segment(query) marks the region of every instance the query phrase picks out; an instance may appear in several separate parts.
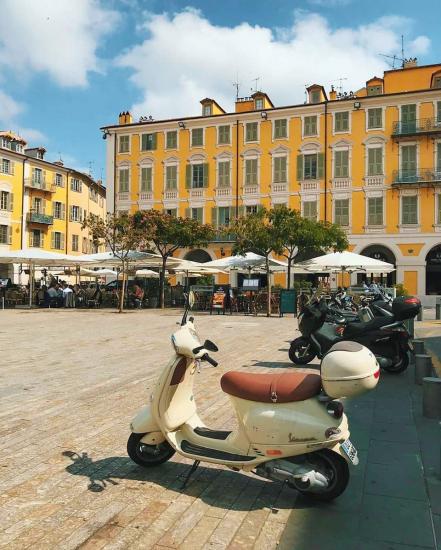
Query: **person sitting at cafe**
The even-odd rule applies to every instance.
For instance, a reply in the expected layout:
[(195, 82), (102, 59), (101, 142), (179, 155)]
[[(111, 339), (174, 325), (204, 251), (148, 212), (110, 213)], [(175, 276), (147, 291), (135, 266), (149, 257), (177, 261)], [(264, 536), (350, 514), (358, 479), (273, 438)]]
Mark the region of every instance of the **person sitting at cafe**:
[(144, 292), (142, 288), (137, 284), (135, 284), (132, 291), (130, 295), (130, 302), (133, 307), (137, 308), (141, 308), (143, 299), (144, 297)]
[(63, 301), (64, 307), (70, 308), (74, 306), (73, 291), (72, 287), (67, 284), (68, 283), (63, 283), (62, 288)]
[(57, 307), (61, 307), (63, 304), (63, 294), (57, 282), (53, 286), (52, 284), (48, 290), (48, 291), (50, 306)]
[(43, 285), (38, 289), (37, 294), (37, 306), (45, 308), (49, 307), (49, 302), (50, 300), (48, 290), (46, 285)]

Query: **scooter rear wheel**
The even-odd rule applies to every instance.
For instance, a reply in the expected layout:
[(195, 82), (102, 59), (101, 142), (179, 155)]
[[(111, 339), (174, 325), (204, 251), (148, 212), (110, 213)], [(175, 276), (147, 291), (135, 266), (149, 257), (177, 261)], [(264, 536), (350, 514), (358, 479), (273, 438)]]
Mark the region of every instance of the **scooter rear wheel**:
[(409, 362), (409, 358), (408, 353), (407, 353), (403, 351), (400, 354), (399, 359), (397, 362), (390, 366), (384, 367), (384, 370), (392, 374), (399, 374), (403, 372), (408, 368)]
[(336, 498), (342, 494), (348, 485), (350, 475), (348, 463), (344, 457), (337, 453), (328, 449), (324, 449), (307, 455), (307, 461), (314, 469), (318, 471), (328, 479), (328, 487), (319, 491), (310, 491), (300, 489), (290, 484), (290, 486), (294, 488), (304, 495), (311, 499), (322, 501), (330, 501)]
[(312, 350), (312, 346), (308, 340), (303, 337), (299, 337), (292, 341), (290, 347), (288, 354), (291, 361), (295, 364), (299, 365), (303, 365), (307, 364), (313, 360), (317, 354)]
[(175, 451), (167, 441), (165, 441), (157, 445), (148, 445), (141, 442), (141, 439), (147, 434), (131, 433), (127, 443), (127, 453), (132, 460), (139, 465), (146, 467), (150, 467), (159, 465), (169, 460), (174, 455)]

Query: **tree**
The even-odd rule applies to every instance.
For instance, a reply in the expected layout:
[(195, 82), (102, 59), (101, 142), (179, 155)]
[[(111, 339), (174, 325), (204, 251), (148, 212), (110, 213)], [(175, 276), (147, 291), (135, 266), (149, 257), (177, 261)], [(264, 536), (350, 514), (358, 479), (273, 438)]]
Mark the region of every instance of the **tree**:
[(160, 292), (159, 297), (160, 307), (163, 308), (165, 304), (164, 295), (164, 284), (166, 272), (167, 261), (178, 249), (205, 246), (214, 239), (215, 231), (211, 225), (207, 224), (200, 224), (197, 220), (190, 218), (175, 217), (157, 210), (149, 210), (135, 213), (134, 217), (138, 228), (146, 233), (145, 243), (149, 242), (157, 253), (161, 255), (162, 259), (162, 264), (159, 282)]
[(305, 256), (313, 257), (325, 253), (326, 250), (341, 251), (345, 250), (348, 246), (348, 241), (345, 233), (338, 225), (327, 222), (311, 220), (302, 217), (298, 211), (290, 209), (286, 207), (280, 207), (269, 211), (269, 217), (271, 218), (273, 225), (280, 237), (276, 240), (279, 246), (275, 252), (283, 256), (287, 259), (288, 267), (287, 280), (287, 288), (290, 288), (291, 276), (291, 268), (295, 257), (304, 259)]
[(271, 293), (270, 272), (269, 257), (272, 252), (276, 252), (282, 248), (281, 236), (280, 233), (274, 225), (274, 218), (271, 213), (273, 212), (263, 208), (256, 213), (252, 214), (245, 217), (241, 217), (234, 221), (228, 231), (236, 236), (236, 241), (233, 247), (233, 253), (244, 254), (247, 252), (253, 252), (259, 254), (265, 258), (265, 265), (267, 277), (267, 316), (271, 316)]
[(114, 256), (120, 260), (121, 264), (122, 282), (122, 286), (119, 303), (119, 312), (121, 313), (123, 309), (126, 277), (128, 272), (129, 252), (139, 249), (146, 236), (145, 231), (141, 231), (135, 223), (134, 215), (124, 215), (108, 214), (107, 218), (103, 219), (94, 214), (90, 214), (84, 221), (82, 227), (90, 230), (94, 244), (97, 245), (105, 244), (110, 249)]

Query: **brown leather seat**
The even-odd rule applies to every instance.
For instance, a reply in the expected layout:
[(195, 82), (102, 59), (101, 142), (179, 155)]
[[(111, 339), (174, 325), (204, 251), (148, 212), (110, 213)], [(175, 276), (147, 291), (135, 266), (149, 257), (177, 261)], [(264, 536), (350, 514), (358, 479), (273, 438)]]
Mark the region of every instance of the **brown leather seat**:
[(247, 400), (266, 403), (286, 403), (306, 400), (320, 393), (321, 389), (321, 377), (319, 373), (301, 373), (261, 374), (238, 372), (231, 371), (223, 375), (221, 379), (221, 388), (227, 394)]

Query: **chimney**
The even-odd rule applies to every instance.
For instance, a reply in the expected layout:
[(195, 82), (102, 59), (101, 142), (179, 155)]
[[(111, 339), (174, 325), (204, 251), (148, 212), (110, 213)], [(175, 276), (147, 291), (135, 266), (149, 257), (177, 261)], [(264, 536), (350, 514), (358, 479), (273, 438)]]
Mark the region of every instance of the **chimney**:
[(412, 58), (404, 59), (403, 63), (403, 67), (404, 69), (417, 67), (418, 66), (418, 62), (416, 57), (414, 58)]
[(331, 86), (330, 94), (329, 96), (331, 101), (333, 101), (337, 99), (337, 93), (333, 86)]
[(125, 112), (119, 113), (119, 122), (118, 120), (119, 125), (131, 124), (133, 122), (133, 118), (130, 112), (126, 111)]
[(59, 166), (63, 167), (64, 165), (64, 164), (63, 160), (59, 159), (59, 160), (53, 162), (53, 164)]

